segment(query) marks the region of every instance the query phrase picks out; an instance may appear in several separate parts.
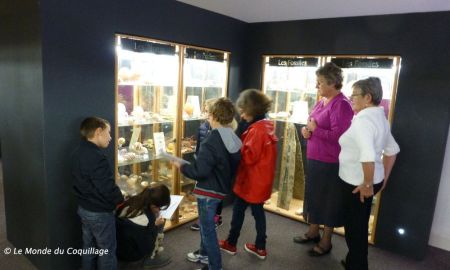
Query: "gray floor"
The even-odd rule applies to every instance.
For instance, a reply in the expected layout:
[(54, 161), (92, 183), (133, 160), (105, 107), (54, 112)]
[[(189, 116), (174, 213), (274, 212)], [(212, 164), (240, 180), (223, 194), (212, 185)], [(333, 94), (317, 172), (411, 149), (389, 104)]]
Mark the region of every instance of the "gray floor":
[[(274, 270), (284, 269), (307, 270), (314, 269), (343, 270), (339, 262), (346, 253), (346, 245), (342, 236), (333, 236), (333, 249), (330, 255), (319, 258), (312, 258), (307, 255), (307, 251), (311, 246), (298, 245), (292, 242), (292, 237), (305, 231), (308, 226), (271, 213), (267, 213), (268, 241), (267, 245), (268, 255), (266, 260), (262, 261), (245, 252), (242, 247), (245, 242), (252, 242), (255, 238), (253, 217), (248, 209), (246, 218), (238, 246), (238, 253), (234, 256), (222, 254), (224, 269), (243, 269)], [(375, 270), (405, 269), (410, 270), (450, 270), (450, 252), (430, 247), (428, 254), (424, 260), (418, 261), (387, 252), (370, 246), (369, 253), (370, 269)], [(162, 269), (175, 269), (182, 270), (187, 269), (191, 270), (201, 265), (189, 262), (184, 258), (186, 253), (198, 248), (199, 234), (189, 230), (189, 224), (183, 226), (166, 233), (166, 238), (164, 244), (166, 253), (172, 255), (172, 263)], [(0, 163), (0, 269), (10, 269), (29, 270), (36, 269), (24, 256), (16, 255), (3, 255), (4, 248), (13, 246), (6, 239), (5, 216), (1, 162)], [(231, 215), (231, 207), (224, 208), (224, 225), (217, 230), (220, 239), (226, 238), (229, 227), (229, 223)], [(120, 264), (120, 269), (142, 269), (135, 265)]]

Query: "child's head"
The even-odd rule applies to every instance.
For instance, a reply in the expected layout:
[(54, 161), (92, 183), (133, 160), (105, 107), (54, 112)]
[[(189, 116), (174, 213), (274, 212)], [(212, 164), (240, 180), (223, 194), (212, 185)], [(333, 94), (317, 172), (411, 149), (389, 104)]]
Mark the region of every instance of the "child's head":
[(205, 99), (204, 106), (204, 112), (207, 114), (209, 114), (211, 106), (215, 103), (214, 102), (218, 100), (218, 98), (211, 98), (206, 100)]
[(107, 147), (111, 139), (110, 132), (110, 125), (108, 121), (104, 119), (97, 117), (88, 117), (83, 120), (80, 126), (80, 133), (82, 138), (91, 142), (95, 144), (100, 147), (105, 148)]
[(272, 100), (261, 91), (256, 89), (248, 89), (241, 92), (236, 102), (237, 107), (240, 115), (242, 119), (247, 120), (245, 121), (250, 122), (257, 116), (264, 115), (269, 112), (272, 104)]
[(152, 212), (158, 212), (167, 208), (170, 204), (170, 191), (166, 185), (159, 184), (154, 186), (146, 188), (139, 194), (130, 198), (123, 204), (123, 208), (129, 207), (126, 211), (125, 216), (130, 218), (135, 217), (141, 214), (146, 210), (152, 210)]
[(213, 122), (210, 120), (212, 120), (218, 123), (223, 126), (229, 125), (233, 120), (234, 118), (235, 112), (235, 108), (232, 102), (227, 98), (222, 97), (215, 100), (209, 107), (209, 111), (210, 123)]

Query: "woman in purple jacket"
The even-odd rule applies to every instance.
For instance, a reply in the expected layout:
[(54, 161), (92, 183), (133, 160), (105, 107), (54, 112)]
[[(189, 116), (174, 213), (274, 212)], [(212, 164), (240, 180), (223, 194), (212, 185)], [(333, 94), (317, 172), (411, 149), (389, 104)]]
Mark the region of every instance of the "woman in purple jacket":
[[(318, 243), (308, 253), (312, 256), (321, 256), (329, 253), (332, 248), (331, 239), (334, 227), (343, 226), (343, 210), (338, 173), (339, 169), (338, 158), (340, 150), (338, 139), (350, 126), (353, 113), (350, 102), (341, 92), (343, 79), (342, 70), (333, 63), (327, 63), (316, 71), (318, 93), (322, 98), (313, 108), (306, 126), (302, 128), (302, 135), (307, 141), (307, 173), (305, 187), (305, 198), (303, 210), (303, 215), (309, 224), (309, 230), (303, 235), (294, 237), (294, 242), (302, 244), (313, 242)], [(319, 231), (319, 225), (324, 225), (324, 230), (322, 238)]]

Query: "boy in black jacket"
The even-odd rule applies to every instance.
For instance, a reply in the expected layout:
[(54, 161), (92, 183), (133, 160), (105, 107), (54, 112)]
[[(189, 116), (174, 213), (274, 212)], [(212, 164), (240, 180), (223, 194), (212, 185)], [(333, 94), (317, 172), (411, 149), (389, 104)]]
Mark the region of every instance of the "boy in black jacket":
[[(197, 141), (195, 153), (195, 157), (197, 156), (200, 149), (200, 146), (203, 141), (207, 136), (211, 130), (211, 127), (207, 119), (203, 122), (202, 122), (198, 129), (197, 134)], [(217, 207), (216, 214), (214, 218), (215, 222), (215, 226), (216, 228), (221, 225), (222, 225), (222, 219), (221, 215), (223, 206), (223, 202), (220, 202), (218, 206)], [(207, 116), (209, 113), (209, 109), (213, 103), (218, 99), (216, 98), (206, 99), (204, 106), (204, 112)], [(197, 222), (190, 226), (190, 229), (194, 231), (198, 231), (200, 230), (200, 226), (198, 222), (197, 220)]]
[(209, 120), (212, 130), (202, 143), (197, 157), (196, 161), (189, 165), (175, 162), (174, 165), (178, 167), (185, 176), (196, 180), (197, 182), (193, 192), (197, 196), (198, 210), (200, 226), (201, 242), (200, 249), (187, 254), (188, 260), (201, 263), (206, 264), (203, 269), (217, 270), (222, 269), (221, 256), (216, 233), (214, 218), (216, 211), (218, 205), (231, 190), (232, 182), (240, 160), (240, 148), (242, 144), (240, 140), (229, 125), (232, 121), (235, 114), (235, 110), (234, 106), (230, 100), (226, 98), (220, 98), (210, 107), (209, 116)]
[[(82, 258), (82, 269), (117, 269), (116, 250), (116, 238), (115, 217), (113, 212), (117, 205), (123, 201), (122, 193), (116, 184), (113, 175), (113, 169), (111, 168), (106, 156), (101, 149), (107, 147), (111, 139), (110, 132), (110, 125), (108, 121), (97, 117), (88, 117), (81, 122), (80, 131), (82, 139), (79, 146), (72, 155), (72, 174), (74, 178), (74, 183), (73, 187), (78, 203), (78, 214), (81, 218), (82, 226), (83, 247), (84, 251)], [(105, 254), (101, 256), (97, 256), (96, 248), (104, 250)]]

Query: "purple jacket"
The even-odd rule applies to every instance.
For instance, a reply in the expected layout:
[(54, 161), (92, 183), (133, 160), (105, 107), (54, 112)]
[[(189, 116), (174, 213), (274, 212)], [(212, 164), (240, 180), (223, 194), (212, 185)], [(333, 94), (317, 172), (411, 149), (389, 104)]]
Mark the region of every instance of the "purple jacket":
[(317, 127), (310, 138), (307, 142), (307, 158), (329, 163), (338, 163), (338, 159), (340, 151), (340, 147), (338, 141), (339, 138), (349, 127), (354, 114), (349, 100), (341, 93), (336, 96), (325, 106), (323, 100), (317, 103), (310, 114), (310, 118), (312, 118), (316, 121)]

